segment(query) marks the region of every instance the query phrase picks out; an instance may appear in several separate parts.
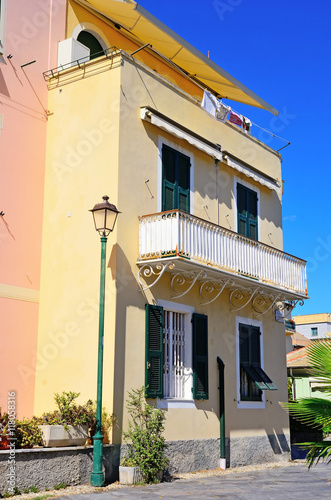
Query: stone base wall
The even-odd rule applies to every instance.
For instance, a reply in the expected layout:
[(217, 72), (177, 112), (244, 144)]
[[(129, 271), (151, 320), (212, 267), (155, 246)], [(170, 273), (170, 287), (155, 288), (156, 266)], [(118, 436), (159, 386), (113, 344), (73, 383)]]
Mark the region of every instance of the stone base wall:
[[(53, 489), (55, 485), (62, 483), (68, 485), (88, 484), (90, 481), (90, 475), (92, 471), (93, 457), (93, 446), (87, 447), (68, 447), (32, 449), (24, 449), (16, 450), (14, 458), (15, 464), (15, 479), (16, 485), (22, 493), (24, 488), (28, 488), (33, 486), (41, 490), (45, 490), (45, 488)], [(109, 483), (116, 481), (118, 478), (119, 446), (108, 445), (104, 445), (103, 450), (104, 459), (103, 464), (106, 482)], [(10, 456), (9, 451), (3, 449), (0, 453), (0, 493), (2, 494), (10, 489), (8, 473), (9, 469), (8, 460)]]
[(285, 461), (289, 461), (291, 458), (290, 439), (290, 435), (281, 434), (277, 435), (272, 435), (256, 436), (229, 438), (226, 439), (227, 462), (227, 466), (234, 467), (262, 463)]
[[(291, 459), (290, 442), (290, 436), (282, 434), (281, 435), (255, 436), (246, 437), (226, 438), (226, 457), (227, 467), (235, 467), (253, 464), (282, 461), (288, 461)], [(220, 438), (217, 439), (194, 440), (180, 441), (173, 441), (167, 442), (168, 447), (166, 454), (170, 460), (169, 474), (191, 472), (199, 470), (219, 468), (220, 448)]]
[(214, 469), (219, 467), (220, 445), (220, 439), (204, 439), (202, 440), (168, 441), (166, 455), (169, 459), (169, 474), (190, 472), (208, 469)]
[[(93, 447), (81, 447), (26, 449), (15, 451), (15, 470), (16, 486), (21, 490), (34, 486), (42, 491), (46, 488), (53, 489), (56, 484), (64, 483), (68, 485), (89, 484), (93, 460)], [(226, 443), (227, 466), (233, 467), (267, 462), (286, 461), (291, 460), (289, 435), (278, 435), (258, 436), (227, 438)], [(199, 440), (173, 441), (166, 442), (168, 446), (166, 454), (170, 461), (169, 474), (192, 472), (199, 470), (219, 468), (220, 438)], [(103, 465), (105, 472), (105, 480), (107, 484), (118, 480), (118, 471), (120, 460), (120, 456), (125, 454), (126, 445), (104, 445), (103, 451), (104, 455)], [(0, 494), (9, 490), (8, 474), (9, 470), (8, 460), (11, 452), (3, 450), (0, 454)]]

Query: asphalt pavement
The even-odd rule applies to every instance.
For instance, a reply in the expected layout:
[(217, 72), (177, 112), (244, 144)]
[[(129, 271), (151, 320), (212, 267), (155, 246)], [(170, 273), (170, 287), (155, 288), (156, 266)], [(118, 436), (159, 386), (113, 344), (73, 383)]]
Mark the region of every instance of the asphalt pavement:
[(231, 474), (217, 474), (200, 477), (191, 477), (183, 479), (174, 479), (169, 482), (164, 482), (155, 485), (123, 487), (112, 490), (57, 497), (57, 500), (129, 500), (184, 499), (194, 500), (223, 499), (234, 499), (254, 500), (258, 499), (269, 500), (277, 499), (288, 500), (300, 500), (331, 499), (331, 462), (329, 465), (322, 463), (308, 470), (304, 462), (293, 465), (281, 467), (270, 468), (262, 470), (239, 472)]

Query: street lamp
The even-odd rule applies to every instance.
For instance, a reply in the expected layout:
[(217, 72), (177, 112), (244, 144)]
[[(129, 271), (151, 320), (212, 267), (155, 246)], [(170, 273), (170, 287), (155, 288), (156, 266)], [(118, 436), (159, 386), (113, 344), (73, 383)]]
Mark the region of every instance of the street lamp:
[(119, 212), (116, 207), (108, 202), (109, 196), (103, 196), (104, 201), (95, 205), (91, 211), (93, 215), (95, 227), (101, 237), (101, 260), (100, 283), (99, 329), (98, 348), (97, 396), (96, 431), (93, 440), (93, 469), (91, 475), (90, 482), (92, 486), (102, 486), (104, 482), (104, 476), (102, 468), (103, 444), (103, 437), (101, 433), (102, 405), (103, 358), (104, 315), (105, 297), (105, 269), (106, 247), (108, 234), (113, 231), (116, 221)]

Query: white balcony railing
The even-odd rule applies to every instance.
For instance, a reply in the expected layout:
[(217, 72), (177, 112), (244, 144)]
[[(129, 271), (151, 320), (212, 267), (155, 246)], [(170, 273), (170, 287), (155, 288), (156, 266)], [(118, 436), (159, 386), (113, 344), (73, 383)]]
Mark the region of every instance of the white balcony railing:
[(139, 217), (139, 260), (146, 260), (174, 256), (187, 258), (192, 262), (202, 263), (217, 269), (243, 276), (287, 290), (297, 293), (303, 296), (307, 296), (306, 281), (306, 265), (305, 261), (264, 244), (250, 239), (204, 220), (177, 210)]

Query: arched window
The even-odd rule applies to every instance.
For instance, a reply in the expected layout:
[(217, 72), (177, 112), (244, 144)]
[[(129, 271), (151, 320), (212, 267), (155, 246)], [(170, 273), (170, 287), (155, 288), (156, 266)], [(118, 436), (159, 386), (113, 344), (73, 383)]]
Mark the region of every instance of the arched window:
[(94, 35), (87, 31), (83, 30), (79, 34), (77, 38), (78, 41), (90, 49), (90, 58), (91, 60), (97, 57), (100, 57), (103, 53), (103, 48), (100, 43)]

